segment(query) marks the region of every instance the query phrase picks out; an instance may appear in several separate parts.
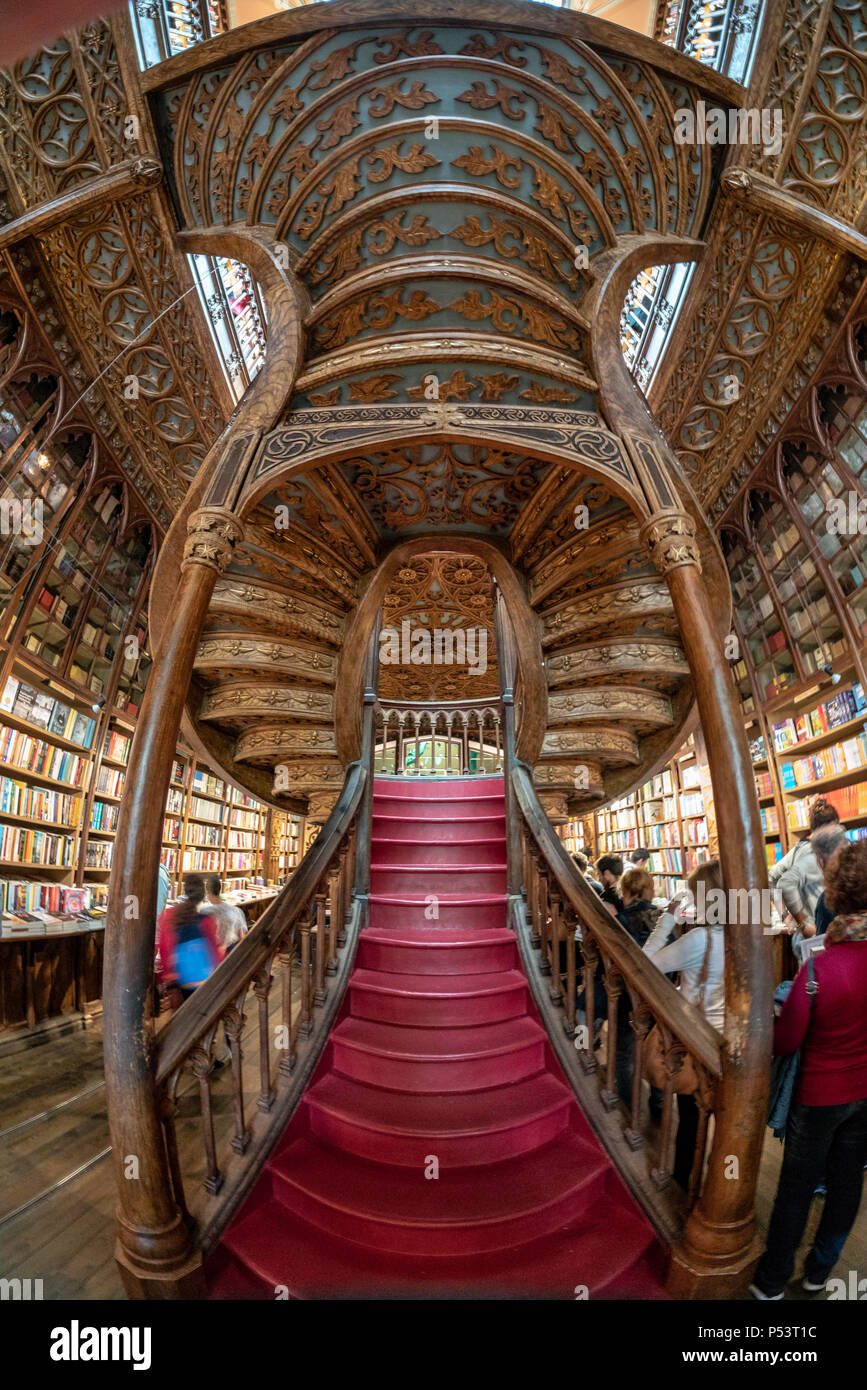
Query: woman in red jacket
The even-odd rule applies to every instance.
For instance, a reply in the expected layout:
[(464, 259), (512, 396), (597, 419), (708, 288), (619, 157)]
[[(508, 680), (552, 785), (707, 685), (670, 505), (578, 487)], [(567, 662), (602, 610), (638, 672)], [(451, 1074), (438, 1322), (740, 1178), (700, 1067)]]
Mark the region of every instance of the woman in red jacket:
[(785, 1056), (801, 1048), (801, 1061), (787, 1126), (783, 1163), (765, 1251), (759, 1263), (751, 1290), (758, 1299), (780, 1299), (793, 1271), (796, 1252), (804, 1232), (814, 1191), (823, 1181), (827, 1190), (822, 1217), (805, 1264), (803, 1286), (809, 1293), (823, 1289), (855, 1221), (860, 1204), (867, 1153), (867, 841), (861, 840), (842, 846), (830, 859), (825, 872), (825, 899), (836, 915), (826, 930), (826, 949), (814, 957), (815, 993), (810, 999), (807, 967), (802, 965), (774, 1028), (774, 1053)]

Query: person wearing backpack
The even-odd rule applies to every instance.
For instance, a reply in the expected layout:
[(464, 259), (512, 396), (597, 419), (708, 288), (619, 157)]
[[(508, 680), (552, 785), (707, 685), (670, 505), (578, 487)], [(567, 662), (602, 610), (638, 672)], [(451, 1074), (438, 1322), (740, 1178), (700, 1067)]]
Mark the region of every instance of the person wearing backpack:
[(223, 958), (223, 951), (219, 944), (216, 920), (211, 912), (198, 910), (205, 897), (205, 882), (199, 874), (188, 874), (184, 880), (184, 895), (177, 903), (165, 908), (158, 921), (159, 982), (165, 992), (178, 990), (182, 1003), (208, 978)]

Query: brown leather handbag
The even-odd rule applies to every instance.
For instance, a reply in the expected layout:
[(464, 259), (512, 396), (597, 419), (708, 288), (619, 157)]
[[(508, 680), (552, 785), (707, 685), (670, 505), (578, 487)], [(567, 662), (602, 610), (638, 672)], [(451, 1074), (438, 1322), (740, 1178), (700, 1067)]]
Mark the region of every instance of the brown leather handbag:
[[(658, 1024), (654, 1024), (646, 1036), (644, 1047), (644, 1066), (645, 1074), (652, 1085), (660, 1090), (664, 1090), (670, 1078), (665, 1064), (663, 1036)], [(705, 1084), (700, 1076), (690, 1055), (686, 1054), (683, 1058), (681, 1067), (675, 1072), (671, 1080), (675, 1094), (695, 1094), (704, 1090)], [(699, 988), (700, 1010), (704, 1012), (706, 987), (709, 972), (712, 937), (712, 929), (706, 926), (707, 940), (698, 984)]]

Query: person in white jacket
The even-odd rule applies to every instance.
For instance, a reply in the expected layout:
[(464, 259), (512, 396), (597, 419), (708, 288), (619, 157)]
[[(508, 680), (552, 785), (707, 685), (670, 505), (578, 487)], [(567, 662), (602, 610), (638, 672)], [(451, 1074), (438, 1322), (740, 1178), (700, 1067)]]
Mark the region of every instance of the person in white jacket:
[[(686, 897), (696, 898), (699, 883), (704, 883), (710, 922), (697, 922), (673, 941), (668, 942), (680, 916), (678, 899), (673, 900), (669, 910), (661, 915), (643, 949), (660, 971), (667, 974), (679, 972), (680, 990), (685, 1000), (695, 1006), (713, 1027), (722, 1032), (725, 1015), (725, 947), (724, 942), (725, 912), (719, 909), (724, 901), (719, 861), (711, 860), (698, 866), (689, 876)], [(678, 1125), (675, 1153), (674, 1178), (684, 1189), (688, 1188), (697, 1136), (699, 1113), (693, 1096), (680, 1095), (678, 1099)], [(718, 890), (711, 898), (711, 890)]]
[[(817, 902), (824, 888), (823, 869), (814, 855), (809, 837), (800, 841), (768, 871), (769, 888), (780, 891), (785, 908), (797, 924), (798, 930), (793, 936), (792, 947), (799, 959), (798, 949), (802, 939), (815, 935), (815, 911)], [(810, 808), (809, 827), (810, 834), (820, 827), (839, 822), (839, 815), (833, 805), (824, 798), (817, 798)]]

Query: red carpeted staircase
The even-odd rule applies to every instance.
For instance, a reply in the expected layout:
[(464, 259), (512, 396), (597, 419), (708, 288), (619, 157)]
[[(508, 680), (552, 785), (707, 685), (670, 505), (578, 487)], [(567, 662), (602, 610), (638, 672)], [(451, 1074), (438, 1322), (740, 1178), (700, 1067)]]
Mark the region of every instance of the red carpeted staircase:
[(506, 851), (503, 779), (473, 777), (464, 780), (376, 779), (374, 799), (370, 926), (362, 932), (344, 1009), (304, 1098), (241, 1211), (207, 1265), (211, 1297), (272, 1297), (281, 1285), (295, 1298), (361, 1297), (573, 1298), (581, 1285), (594, 1297), (661, 1298), (662, 1249), (589, 1127), (560, 1071), (533, 1006), (513, 935), (506, 927)]

